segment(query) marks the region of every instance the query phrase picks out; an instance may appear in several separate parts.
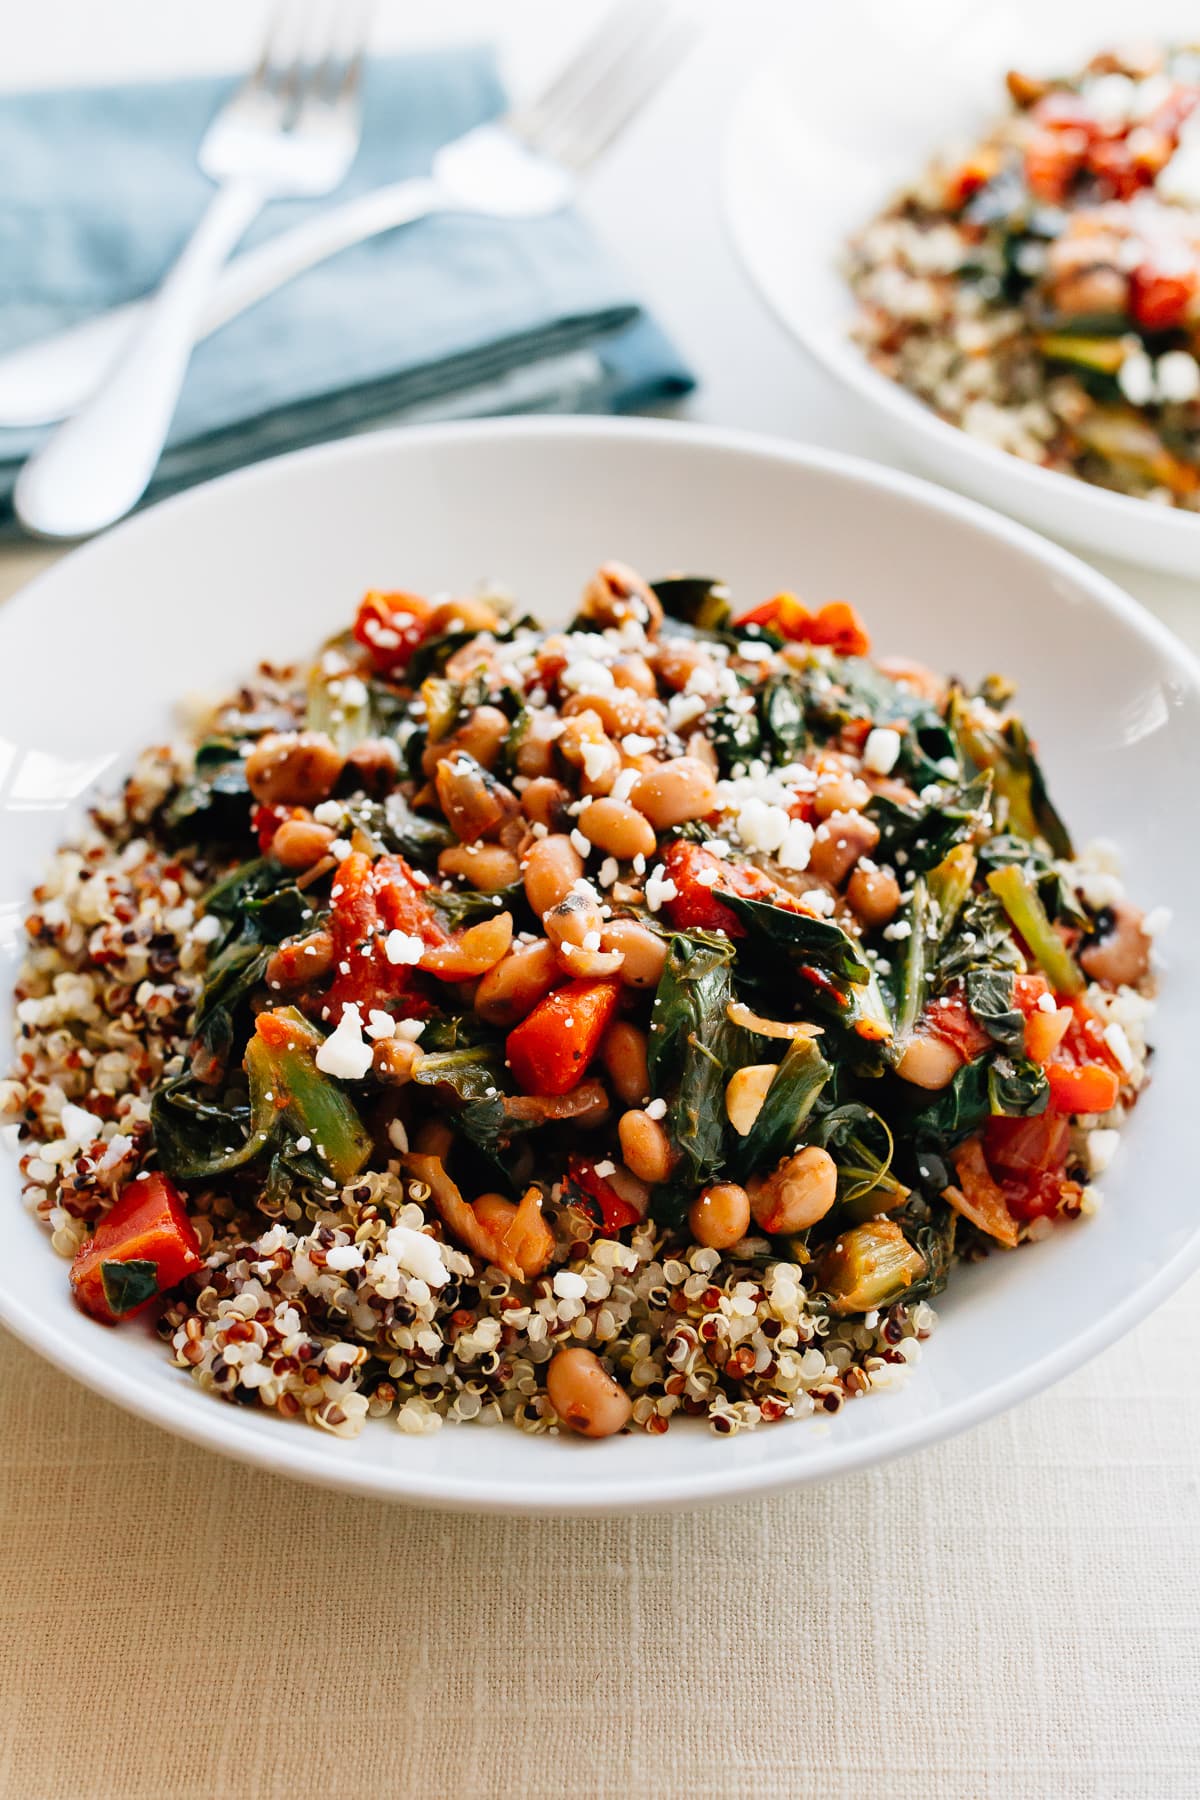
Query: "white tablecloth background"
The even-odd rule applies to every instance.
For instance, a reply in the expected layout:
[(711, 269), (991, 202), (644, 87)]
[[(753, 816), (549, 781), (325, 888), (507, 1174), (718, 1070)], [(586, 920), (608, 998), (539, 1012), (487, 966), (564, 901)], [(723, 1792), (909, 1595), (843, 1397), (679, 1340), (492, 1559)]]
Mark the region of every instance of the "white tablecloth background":
[[(112, 1409), (0, 1334), (0, 1793), (16, 1800), (275, 1800), (292, 1795), (818, 1796), (823, 1800), (1075, 1800), (1191, 1796), (1200, 1790), (1200, 1409), (1194, 1368), (1199, 1279), (1126, 1340), (1047, 1394), (956, 1441), (876, 1472), (761, 1503), (625, 1521), (476, 1521), (321, 1494), (210, 1457)], [(697, 1), (716, 23), (689, 65), (591, 181), (586, 204), (703, 377), (692, 415), (883, 455), (889, 450), (807, 367), (749, 292), (722, 231), (717, 190), (721, 128), (729, 93), (781, 31), (803, 25), (796, 0)], [(231, 0), (185, 9), (148, 0), (42, 0), (7, 19), (0, 87), (232, 66), (249, 59), (266, 8)], [(597, 10), (594, 1), (506, 0), (453, 0), (434, 10), (384, 0), (381, 42), (503, 31), (515, 80), (535, 79)], [(1112, 567), (1133, 592), (1200, 648), (1200, 594), (1187, 584)], [(12, 591), (50, 552), (0, 551), (0, 595)]]

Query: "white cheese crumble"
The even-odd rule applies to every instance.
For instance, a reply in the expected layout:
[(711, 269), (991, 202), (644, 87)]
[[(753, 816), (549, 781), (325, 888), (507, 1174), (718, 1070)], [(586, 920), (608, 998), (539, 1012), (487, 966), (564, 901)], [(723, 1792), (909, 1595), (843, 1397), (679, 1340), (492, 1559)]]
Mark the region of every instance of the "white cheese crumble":
[(636, 733), (628, 733), (621, 739), (621, 747), (627, 755), (634, 757), (650, 753), (654, 748), (656, 740), (652, 737)]
[(807, 869), (815, 836), (814, 828), (803, 820), (791, 819), (777, 854), (780, 867), (797, 871)]
[(900, 754), (901, 740), (899, 732), (889, 727), (874, 727), (867, 736), (862, 758), (863, 767), (873, 773), (886, 776), (892, 771)]
[(1094, 1174), (1103, 1173), (1109, 1166), (1119, 1144), (1120, 1134), (1116, 1129), (1096, 1128), (1088, 1133), (1085, 1142), (1085, 1148), (1089, 1173)]
[(744, 801), (737, 814), (737, 829), (743, 843), (749, 848), (770, 854), (779, 849), (786, 838), (791, 820), (786, 810), (781, 806), (770, 804), (757, 796)]
[[(311, 1138), (306, 1134), (297, 1139), (295, 1147), (297, 1151), (303, 1153), (308, 1151), (312, 1146), (312, 1142)], [(258, 1248), (262, 1249), (261, 1242)]]
[(586, 861), (592, 850), (592, 844), (579, 828), (575, 826), (570, 833), (570, 842), (581, 857)]
[(1142, 931), (1151, 938), (1155, 938), (1161, 935), (1170, 925), (1172, 917), (1171, 909), (1165, 906), (1157, 906), (1147, 913), (1142, 920)]
[(407, 934), (396, 928), (388, 933), (384, 943), (384, 949), (388, 962), (393, 965), (404, 965), (415, 966), (419, 963), (425, 947), (423, 941), (419, 936)]
[(601, 779), (609, 766), (610, 745), (605, 741), (584, 740), (581, 749), (581, 756), (584, 773), (587, 780), (594, 783)]
[(667, 1107), (666, 1100), (660, 1097), (651, 1101), (645, 1108), (646, 1117), (656, 1121), (660, 1120), (666, 1115)]
[(418, 1040), (425, 1028), (425, 1021), (417, 1019), (396, 1020), (394, 1033), (395, 1037), (414, 1042)]
[(641, 777), (639, 770), (631, 768), (622, 770), (618, 775), (610, 792), (610, 798), (623, 803), (628, 802)]
[(893, 921), (883, 929), (883, 937), (893, 941), (900, 941), (910, 937), (912, 930), (911, 922), (905, 920)]
[(388, 1125), (388, 1139), (392, 1146), (403, 1155), (409, 1151), (409, 1142), (406, 1129), (402, 1121), (398, 1118), (393, 1118)]
[(88, 1147), (102, 1135), (102, 1121), (93, 1114), (73, 1103), (69, 1102), (63, 1106), (60, 1121), (60, 1129), (65, 1140), (71, 1145), (80, 1148)]
[(570, 692), (607, 692), (615, 686), (614, 679), (610, 669), (590, 658), (584, 657), (569, 663), (559, 678), (559, 686)]
[(614, 1162), (608, 1159), (594, 1164), (594, 1172), (596, 1176), (603, 1179), (614, 1174), (616, 1170), (616, 1166)]
[(332, 827), (340, 825), (344, 812), (343, 804), (330, 798), (319, 803), (313, 810), (314, 819), (319, 823)]
[(647, 906), (652, 913), (657, 913), (664, 903), (677, 897), (678, 891), (675, 881), (666, 875), (664, 864), (658, 863), (646, 879), (644, 893)]
[(1105, 1042), (1124, 1072), (1132, 1068), (1134, 1060), (1133, 1053), (1127, 1036), (1122, 1026), (1114, 1021), (1106, 1026), (1103, 1034)]
[(360, 1009), (356, 1003), (349, 1003), (344, 1006), (341, 1018), (335, 1030), (318, 1048), (315, 1058), (316, 1066), (323, 1072), (343, 1080), (361, 1080), (372, 1066), (374, 1047), (363, 1039)]
[(387, 1254), (409, 1273), (426, 1282), (431, 1287), (443, 1287), (451, 1276), (442, 1258), (441, 1248), (435, 1240), (425, 1233), (403, 1225), (395, 1225), (389, 1229), (386, 1240)]
[(389, 1013), (380, 1009), (370, 1009), (365, 1034), (375, 1041), (393, 1038), (396, 1028), (396, 1022)]
[(1158, 359), (1155, 372), (1158, 395), (1163, 401), (1175, 403), (1186, 403), (1200, 395), (1200, 366), (1193, 355), (1184, 350), (1174, 350), (1166, 353)]

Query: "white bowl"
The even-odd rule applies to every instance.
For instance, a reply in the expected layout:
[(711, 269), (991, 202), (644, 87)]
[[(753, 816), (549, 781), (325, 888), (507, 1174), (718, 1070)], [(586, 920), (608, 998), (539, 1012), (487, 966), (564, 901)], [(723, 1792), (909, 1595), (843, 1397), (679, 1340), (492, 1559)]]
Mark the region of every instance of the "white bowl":
[(268, 463), (159, 506), (61, 561), (0, 613), (1, 990), (9, 992), (29, 887), (96, 783), (114, 783), (137, 747), (168, 734), (176, 695), (231, 683), (260, 657), (303, 654), (340, 623), (369, 584), (443, 590), (501, 576), (543, 617), (563, 620), (594, 565), (616, 555), (652, 573), (683, 567), (724, 575), (748, 602), (786, 585), (815, 600), (848, 595), (864, 610), (883, 652), (907, 653), (973, 677), (999, 669), (1017, 676), (1059, 800), (1081, 839), (1102, 831), (1125, 844), (1139, 897), (1177, 909), (1156, 1039), (1155, 1075), (1106, 1184), (1107, 1204), (1095, 1220), (956, 1274), (923, 1357), (903, 1390), (855, 1401), (829, 1422), (783, 1424), (730, 1440), (687, 1427), (593, 1444), (461, 1426), (415, 1441), (382, 1422), (351, 1443), (205, 1396), (137, 1324), (106, 1331), (73, 1308), (64, 1264), (20, 1202), (15, 1163), (0, 1170), (0, 1317), (31, 1346), (103, 1395), (187, 1437), (272, 1469), (355, 1491), (482, 1510), (629, 1510), (747, 1494), (855, 1469), (946, 1436), (1031, 1393), (1107, 1345), (1165, 1296), (1200, 1258), (1186, 1122), (1194, 1110), (1194, 1022), (1200, 990), (1193, 790), (1200, 734), (1200, 671), (1169, 634), (1103, 578), (1026, 531), (912, 478), (835, 455), (685, 425), (594, 421), (503, 421), (364, 437)]
[(1037, 71), (1078, 67), (1093, 51), (1131, 38), (1194, 41), (1197, 15), (1188, 0), (1147, 0), (1132, 16), (1125, 0), (1102, 0), (1047, 6), (1043, 0), (1005, 0), (1003, 5), (860, 3), (820, 11), (806, 9), (804, 36), (778, 53), (742, 95), (731, 122), (724, 167), (726, 208), (734, 239), (749, 272), (783, 323), (833, 378), (856, 397), (920, 467), (991, 505), (1086, 549), (1192, 577), (1200, 575), (1200, 516), (1114, 493), (1027, 462), (965, 433), (874, 368), (848, 334), (855, 302), (839, 267), (847, 240), (941, 147), (968, 142), (1005, 106), (1003, 71), (1014, 64)]

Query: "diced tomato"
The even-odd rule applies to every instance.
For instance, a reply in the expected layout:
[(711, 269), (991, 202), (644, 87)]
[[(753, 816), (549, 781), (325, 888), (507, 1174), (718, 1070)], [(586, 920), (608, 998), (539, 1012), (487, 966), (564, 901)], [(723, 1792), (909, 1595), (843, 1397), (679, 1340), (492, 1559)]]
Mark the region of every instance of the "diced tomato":
[(1082, 164), (1088, 146), (1085, 134), (1039, 130), (1031, 134), (1025, 149), (1024, 170), (1026, 183), (1034, 196), (1048, 204), (1059, 204), (1065, 197)]
[(569, 1181), (574, 1184), (591, 1204), (591, 1210), (598, 1211), (601, 1228), (608, 1232), (618, 1232), (637, 1222), (640, 1217), (638, 1210), (624, 1200), (606, 1180), (597, 1173), (595, 1163), (572, 1153), (568, 1158), (567, 1171)]
[(1014, 1005), (1028, 1020), (1039, 1008), (1043, 997), (1051, 992), (1049, 984), (1044, 975), (1036, 973), (1018, 974), (1014, 980)]
[(999, 158), (995, 152), (980, 148), (963, 161), (947, 179), (945, 199), (948, 207), (958, 209), (965, 205), (967, 201), (990, 181), (997, 171)]
[(950, 991), (930, 1003), (920, 1020), (920, 1031), (953, 1045), (965, 1062), (974, 1060), (990, 1047), (992, 1040), (989, 1034), (974, 1018), (961, 991)]
[[(199, 1243), (179, 1190), (164, 1176), (156, 1173), (127, 1183), (114, 1206), (74, 1257), (70, 1279), (75, 1299), (82, 1309), (109, 1325), (140, 1311), (203, 1265)], [(106, 1288), (105, 1265), (153, 1264), (154, 1291), (128, 1305), (114, 1304), (120, 1291), (121, 1271), (110, 1269)], [(125, 1286), (133, 1293), (150, 1270), (127, 1269)]]
[(1066, 1118), (1047, 1110), (1041, 1114), (1028, 1117), (991, 1116), (985, 1126), (984, 1145), (987, 1162), (994, 1173), (1001, 1177), (1024, 1176), (1032, 1174), (1061, 1173), (1065, 1170), (1070, 1138), (1070, 1126)]
[(352, 852), (339, 866), (331, 889), (333, 904), (329, 927), (332, 940), (334, 978), (324, 1002), (323, 1016), (336, 1025), (346, 1004), (356, 1003), (365, 1014), (407, 994), (412, 984), (413, 964), (389, 962), (384, 946), (387, 933), (394, 929), (419, 938), (429, 949), (445, 943), (448, 935), (415, 886), (409, 866), (399, 856), (381, 858), (374, 866), (364, 853)]
[(723, 892), (783, 906), (789, 910), (799, 910), (797, 898), (761, 870), (750, 865), (719, 859), (702, 845), (678, 839), (662, 854), (665, 873), (676, 885), (676, 897), (665, 902), (663, 910), (669, 923), (678, 930), (724, 931), (730, 938), (742, 938), (747, 928), (717, 896)]
[(1128, 199), (1151, 179), (1149, 174), (1134, 158), (1125, 139), (1100, 139), (1092, 142), (1089, 148), (1087, 160), (1091, 172), (1108, 187), (1116, 199)]
[(1120, 1078), (1115, 1071), (1095, 1063), (1072, 1066), (1068, 1063), (1050, 1062), (1046, 1071), (1050, 1087), (1051, 1100), (1056, 1109), (1066, 1114), (1100, 1114), (1108, 1111), (1116, 1102), (1120, 1089)]
[(507, 1037), (507, 1058), (515, 1080), (523, 1093), (547, 1096), (568, 1093), (582, 1079), (618, 1004), (620, 983), (601, 980), (573, 980), (550, 993)]
[(399, 855), (382, 856), (375, 864), (373, 876), (380, 916), (388, 930), (399, 929), (411, 935), (420, 936), (428, 948), (433, 949), (446, 942), (449, 934), (417, 884), (411, 866)]
[(373, 590), (365, 595), (358, 609), (353, 630), (354, 637), (368, 652), (376, 668), (382, 673), (395, 674), (405, 668), (414, 650), (427, 634), (434, 609), (433, 603), (419, 596), (401, 592), (384, 592)]
[(813, 613), (791, 592), (781, 592), (739, 616), (734, 622), (735, 627), (742, 628), (752, 625), (773, 629), (790, 641), (805, 642), (832, 648), (839, 655), (866, 655), (870, 648), (870, 638), (856, 610), (845, 601), (830, 602)]

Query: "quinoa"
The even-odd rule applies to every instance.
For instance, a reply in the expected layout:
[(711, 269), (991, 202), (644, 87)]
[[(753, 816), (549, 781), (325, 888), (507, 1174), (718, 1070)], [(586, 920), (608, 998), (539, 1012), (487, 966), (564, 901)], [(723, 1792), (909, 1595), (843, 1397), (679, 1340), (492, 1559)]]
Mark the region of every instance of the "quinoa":
[[(967, 933), (955, 942), (971, 966), (1003, 953), (995, 970), (1012, 1006), (1019, 954), (970, 847), (1021, 823), (1015, 802), (991, 789), (994, 753), (1040, 793), (1042, 782), (995, 678), (970, 697), (917, 666), (864, 662), (869, 643), (854, 613), (841, 603), (810, 616), (790, 595), (731, 622), (720, 584), (664, 582), (656, 591), (612, 564), (585, 590), (585, 617), (567, 634), (543, 634), (483, 602), (452, 603), (438, 672), (411, 686), (400, 654), (437, 646), (444, 610), (406, 595), (368, 595), (354, 646), (340, 637), (309, 668), (267, 666), (217, 706), (194, 701), (187, 739), (146, 751), (117, 797), (99, 802), (32, 894), (12, 1076), (0, 1084), (27, 1202), (75, 1274), (92, 1237), (148, 1176), (182, 1181), (197, 1255), (169, 1287), (157, 1327), (176, 1365), (210, 1393), (353, 1437), (369, 1417), (418, 1435), (447, 1422), (562, 1428), (546, 1386), (561, 1351), (587, 1351), (627, 1399), (627, 1423), (656, 1435), (691, 1417), (721, 1436), (840, 1407), (904, 1379), (936, 1323), (931, 1301), (957, 1261), (1095, 1210), (1097, 1185), (1147, 1073), (1153, 932), (1126, 897), (1112, 846), (1050, 858), (1059, 822), (1043, 795), (1029, 864), (1094, 971), (1078, 1008), (1119, 1071), (1105, 1114), (1074, 1115), (1046, 1184), (1028, 1192), (1005, 1166), (1002, 1232), (982, 1213), (951, 1136), (929, 1169), (907, 1150), (903, 1182), (892, 1171), (893, 1133), (849, 1086), (748, 1173), (753, 1212), (732, 1244), (697, 1242), (694, 1205), (740, 1154), (738, 1077), (767, 1077), (744, 1129), (752, 1133), (764, 1097), (793, 1068), (909, 1079), (865, 1008), (868, 981), (905, 992), (898, 970), (939, 915), (923, 912), (925, 832), (948, 829), (988, 952)], [(558, 942), (548, 997), (627, 983), (625, 1026), (643, 1017), (654, 1088), (609, 1124), (619, 1070), (607, 1053), (560, 1082), (515, 1089), (517, 1028), (495, 1061), (480, 971), (451, 961), (500, 933), (493, 955), (546, 959), (535, 930), (513, 936), (510, 914), (531, 903), (492, 892), (477, 859), (526, 871), (538, 845), (558, 835), (596, 796), (554, 801), (565, 813), (555, 835), (523, 809), (535, 777), (517, 772), (507, 801), (463, 749), (428, 758), (435, 709), (498, 732), (493, 698), (521, 694), (514, 757), (632, 794), (641, 778), (703, 769), (705, 823), (655, 828), (653, 851), (617, 855), (573, 825), (589, 873), (568, 899), (597, 909), (599, 929)], [(798, 999), (774, 970), (771, 1017), (723, 1000), (701, 1032), (655, 1047), (654, 1033), (675, 1031), (689, 956), (723, 975), (739, 944), (730, 882), (768, 897), (813, 940), (806, 955), (834, 958), (811, 991), (806, 963)], [(316, 1046), (307, 1079), (321, 1090), (324, 1125), (300, 1133), (288, 1093), (245, 1089), (253, 1045)], [(1036, 1110), (1035, 1066), (1006, 1060), (985, 1035), (969, 1055), (1026, 1095), (992, 1110)], [(948, 973), (916, 1023), (980, 1036), (963, 1003), (963, 977)], [(810, 1219), (786, 1221), (781, 1205), (803, 1198), (799, 1164), (815, 1151), (838, 1181)], [(456, 807), (509, 806), (503, 836), (447, 842)], [(893, 1274), (863, 1299), (842, 1261), (865, 1233)], [(928, 762), (940, 720), (955, 727), (985, 771)], [(393, 911), (330, 953), (348, 910), (381, 894)], [(491, 1155), (488, 1193), (477, 1169), (465, 1198), (446, 1171), (464, 1153)], [(623, 699), (613, 671), (651, 675), (664, 694)], [(279, 802), (266, 787), (320, 777), (325, 796)], [(708, 621), (683, 634), (662, 618), (658, 594)], [(707, 1065), (726, 1057), (721, 1086), (693, 1110), (686, 1083), (710, 1080)], [(373, 833), (398, 832), (427, 870), (374, 846)], [(662, 1172), (639, 1178), (636, 1143), (668, 1148)], [(853, 1006), (863, 1032), (846, 1047), (833, 1035), (839, 1007)], [(1022, 975), (1026, 1005), (1056, 1009), (1045, 980)], [(662, 974), (647, 993), (634, 955), (657, 951)], [(773, 756), (750, 724), (760, 716), (787, 737)], [(289, 866), (279, 836), (287, 826), (312, 862)], [(591, 712), (576, 766), (560, 740)], [(337, 1179), (337, 1128), (354, 1159), (350, 1178)], [(642, 934), (606, 941), (610, 920)]]

